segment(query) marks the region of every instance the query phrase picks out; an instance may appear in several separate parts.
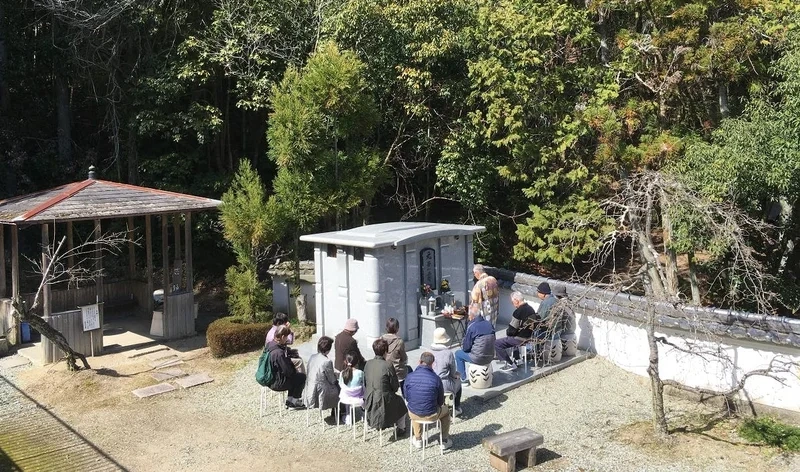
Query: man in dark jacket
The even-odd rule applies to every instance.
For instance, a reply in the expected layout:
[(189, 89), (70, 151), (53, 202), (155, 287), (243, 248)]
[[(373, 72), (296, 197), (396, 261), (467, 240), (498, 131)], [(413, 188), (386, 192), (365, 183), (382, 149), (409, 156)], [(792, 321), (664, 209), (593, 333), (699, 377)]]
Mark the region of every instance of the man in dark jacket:
[(449, 435), (450, 419), (449, 409), (444, 403), (444, 388), (442, 380), (432, 369), (434, 354), (425, 351), (420, 357), (419, 367), (407, 375), (403, 387), (403, 393), (406, 398), (414, 436), (413, 442), (416, 448), (423, 448), (421, 425), (416, 421), (434, 421), (439, 420), (441, 424), (442, 442), (440, 446), (444, 450), (449, 449), (452, 445)]
[(493, 327), (490, 322), (483, 317), (476, 313), (470, 312), (469, 317), (470, 322), (464, 337), (462, 344), (462, 349), (455, 352), (454, 356), (456, 360), (458, 371), (460, 372), (462, 384), (468, 384), (465, 362), (468, 362), (479, 365), (487, 365), (491, 363), (494, 357), (494, 346), (496, 338)]
[(551, 310), (558, 300), (552, 293), (550, 285), (546, 282), (541, 282), (537, 288), (537, 296), (541, 301), (539, 305), (538, 312), (539, 322), (535, 330), (536, 336), (539, 338), (544, 338), (548, 337), (548, 328), (550, 327), (549, 318)]
[(517, 347), (531, 337), (532, 331), (531, 321), (536, 322), (537, 318), (535, 310), (525, 300), (523, 296), (520, 292), (514, 292), (511, 296), (511, 300), (512, 304), (515, 308), (509, 325), (506, 332), (506, 337), (496, 340), (495, 345), (495, 351), (498, 358), (505, 361), (505, 365), (500, 369), (504, 371), (512, 371), (517, 368), (516, 363), (512, 362), (507, 349), (509, 349)]
[(269, 358), (273, 375), (273, 381), (269, 388), (274, 391), (288, 391), (287, 394), (286, 406), (290, 408), (302, 408), (303, 404), (301, 399), (306, 377), (304, 373), (297, 372), (296, 368), (289, 356), (288, 342), (291, 332), (289, 327), (285, 325), (280, 325), (275, 333), (274, 340), (268, 344)]
[(356, 355), (356, 364), (353, 366), (362, 371), (365, 365), (365, 360), (360, 351), (354, 336), (360, 328), (356, 319), (351, 318), (346, 321), (344, 330), (335, 337), (334, 349), (335, 353), (334, 368), (338, 371), (343, 370), (345, 362), (345, 357), (347, 353), (352, 352)]

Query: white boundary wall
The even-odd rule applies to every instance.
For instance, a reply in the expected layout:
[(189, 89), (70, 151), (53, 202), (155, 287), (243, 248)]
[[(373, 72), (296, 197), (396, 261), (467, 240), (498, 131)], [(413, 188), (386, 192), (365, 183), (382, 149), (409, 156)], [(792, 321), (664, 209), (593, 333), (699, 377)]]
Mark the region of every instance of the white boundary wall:
[[(779, 355), (800, 363), (800, 349), (768, 342), (760, 342), (724, 337), (722, 345), (704, 341), (700, 345), (712, 351), (720, 347), (732, 362), (727, 366), (710, 356), (705, 360), (695, 355), (687, 354), (667, 346), (660, 346), (660, 359), (659, 368), (662, 378), (675, 380), (689, 386), (724, 391), (737, 384), (745, 372), (768, 367), (771, 360)], [(626, 370), (646, 377), (649, 352), (644, 326), (630, 319), (584, 315), (576, 309), (577, 331), (580, 349), (593, 351)], [(742, 398), (760, 404), (800, 413), (800, 372), (796, 368), (793, 374), (781, 374), (786, 385), (767, 377), (757, 376), (748, 378)], [(680, 346), (685, 344), (687, 338), (692, 340), (689, 332), (671, 329), (658, 329), (657, 335), (666, 337), (670, 342)], [(511, 288), (502, 288), (500, 302), (501, 324), (507, 323), (513, 310), (510, 301)], [(513, 288), (521, 291), (534, 307), (538, 309), (538, 300), (535, 295), (535, 284), (528, 290), (516, 283)], [(551, 286), (559, 282), (550, 281)]]

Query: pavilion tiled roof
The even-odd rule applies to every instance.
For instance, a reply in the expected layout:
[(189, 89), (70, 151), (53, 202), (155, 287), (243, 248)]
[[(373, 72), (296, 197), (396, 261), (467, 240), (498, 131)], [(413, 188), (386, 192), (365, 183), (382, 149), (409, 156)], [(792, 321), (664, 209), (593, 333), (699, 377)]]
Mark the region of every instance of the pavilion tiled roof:
[(17, 224), (116, 218), (135, 216), (205, 210), (216, 208), (222, 203), (218, 200), (114, 182), (90, 179), (0, 201), (0, 223)]

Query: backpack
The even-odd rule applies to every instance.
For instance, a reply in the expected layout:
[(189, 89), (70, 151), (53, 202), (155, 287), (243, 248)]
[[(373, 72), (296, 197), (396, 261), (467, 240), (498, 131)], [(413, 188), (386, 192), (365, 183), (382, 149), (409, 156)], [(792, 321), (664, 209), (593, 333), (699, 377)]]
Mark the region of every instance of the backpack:
[(274, 381), (274, 377), (271, 363), (269, 350), (265, 347), (259, 359), (258, 366), (255, 376), (257, 383), (265, 387), (269, 387)]

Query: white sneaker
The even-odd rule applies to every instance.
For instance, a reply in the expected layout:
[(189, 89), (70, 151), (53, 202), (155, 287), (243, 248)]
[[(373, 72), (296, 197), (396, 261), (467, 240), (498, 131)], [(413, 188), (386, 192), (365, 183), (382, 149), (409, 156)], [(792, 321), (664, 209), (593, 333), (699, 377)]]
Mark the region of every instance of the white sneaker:
[(454, 416), (458, 417), (461, 416), (462, 412), (463, 411), (459, 408), (455, 408), (454, 411)]
[(451, 448), (453, 444), (451, 439), (450, 438), (446, 438), (441, 444), (441, 449), (443, 450), (447, 450)]
[(423, 445), (423, 443), (422, 439), (419, 439), (413, 438), (412, 441), (413, 444), (416, 449), (422, 449)]

